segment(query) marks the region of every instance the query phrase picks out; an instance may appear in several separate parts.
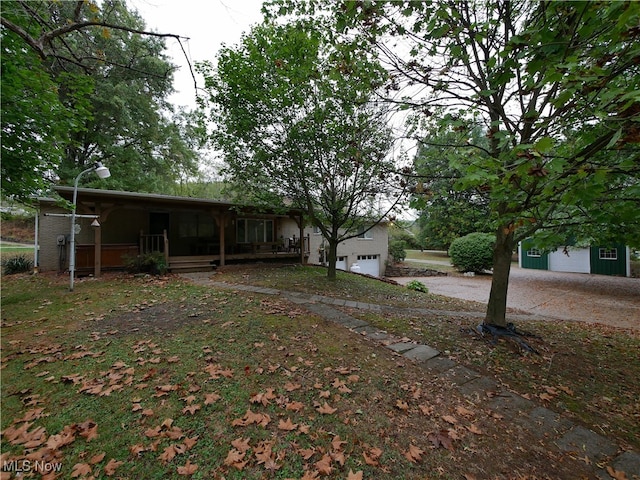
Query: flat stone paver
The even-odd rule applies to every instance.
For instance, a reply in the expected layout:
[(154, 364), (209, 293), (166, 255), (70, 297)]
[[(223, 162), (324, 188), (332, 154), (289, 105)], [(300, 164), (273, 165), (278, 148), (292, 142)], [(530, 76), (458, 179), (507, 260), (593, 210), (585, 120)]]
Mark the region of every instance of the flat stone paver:
[(626, 473), (628, 478), (633, 478), (630, 476), (634, 475), (640, 477), (640, 455), (637, 453), (628, 451), (630, 452), (625, 452), (618, 456), (612, 463), (613, 468), (618, 471), (622, 471)]
[(414, 348), (418, 345), (414, 343), (403, 342), (399, 342), (401, 343), (397, 343), (386, 345), (387, 348), (397, 353), (401, 353)]
[(575, 452), (580, 455), (586, 455), (590, 460), (601, 461), (606, 457), (610, 456), (616, 453), (618, 449), (616, 445), (604, 437), (596, 433), (581, 426), (576, 426), (563, 435), (556, 443), (561, 450)]
[(426, 345), (417, 345), (415, 348), (405, 351), (402, 355), (406, 358), (420, 362), (424, 362), (429, 360), (439, 355), (440, 353), (439, 351)]

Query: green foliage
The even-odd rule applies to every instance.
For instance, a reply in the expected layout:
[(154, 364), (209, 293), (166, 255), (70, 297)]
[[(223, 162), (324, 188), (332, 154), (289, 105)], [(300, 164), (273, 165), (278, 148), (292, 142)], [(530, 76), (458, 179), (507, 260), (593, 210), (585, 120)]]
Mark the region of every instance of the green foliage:
[(394, 240), (389, 242), (389, 246), (388, 250), (394, 262), (398, 263), (403, 261), (406, 257), (406, 250), (405, 252), (406, 245), (403, 240)]
[(128, 256), (125, 260), (125, 267), (128, 272), (133, 273), (148, 273), (154, 275), (164, 275), (167, 271), (167, 266), (164, 254), (160, 252), (150, 252), (150, 253), (134, 256)]
[[(457, 173), (455, 190), (486, 199), (487, 227), (496, 233), (496, 262), (487, 314), (487, 321), (505, 325), (506, 293), (510, 254), (517, 242), (542, 229), (548, 236), (572, 234), (628, 243), (640, 235), (640, 218), (637, 214), (637, 199), (640, 192), (640, 139), (638, 125), (640, 98), (639, 36), (640, 2), (533, 2), (521, 0), (510, 2), (353, 2), (335, 12), (343, 29), (361, 34), (376, 53), (389, 59), (397, 74), (388, 88), (389, 98), (396, 102), (407, 92), (404, 108), (413, 111), (412, 132), (429, 142), (443, 131), (458, 134), (437, 146)], [(479, 142), (474, 133), (479, 128), (485, 138)]]
[(406, 284), (406, 288), (410, 289), (411, 290), (426, 293), (428, 293), (428, 289), (426, 285), (425, 285), (421, 282), (416, 280), (412, 280)]
[(493, 249), (495, 242), (495, 235), (479, 232), (475, 232), (459, 238), (452, 242), (448, 253), (454, 266), (460, 271), (482, 273), (483, 271), (491, 269), (493, 262)]
[(336, 42), (330, 30), (316, 19), (285, 24), (266, 22), (253, 28), (236, 47), (224, 47), (219, 54), (217, 66), (200, 64), (212, 105), (211, 116), (218, 127), (213, 136), (214, 143), (224, 154), (227, 165), (226, 172), (241, 200), (264, 205), (291, 205), (305, 210), (312, 224), (318, 227), (329, 244), (329, 276), (335, 276), (335, 249), (339, 242), (358, 235), (360, 229), (376, 223), (388, 212), (379, 212), (377, 199), (389, 191), (393, 166), (388, 157), (391, 145), (391, 132), (385, 121), (385, 113), (371, 99), (372, 85), (379, 85), (384, 74), (380, 66), (369, 58), (353, 55), (354, 46), (346, 38)]
[(13, 256), (7, 259), (2, 260), (3, 273), (6, 275), (29, 272), (33, 270), (33, 261), (24, 254)]
[(405, 248), (414, 249), (421, 249), (421, 244), (418, 238), (414, 232), (415, 229), (414, 222), (408, 222), (400, 220), (397, 220), (389, 224), (388, 230), (389, 238), (389, 242), (398, 241), (403, 241), (405, 244)]
[[(53, 2), (39, 0), (28, 2), (3, 2), (2, 57), (2, 159), (2, 189), (5, 194), (24, 198), (46, 188), (51, 181), (71, 185), (78, 173), (97, 161), (104, 161), (113, 174), (105, 184), (110, 188), (134, 191), (165, 192), (176, 181), (197, 176), (197, 149), (203, 145), (202, 118), (186, 113), (173, 114), (165, 98), (172, 92), (172, 65), (164, 53), (164, 39), (139, 33), (145, 30), (144, 21), (121, 1), (97, 3)], [(95, 186), (96, 178), (85, 175), (82, 185)], [(84, 22), (100, 22), (105, 26), (88, 26)], [(37, 41), (48, 36), (47, 42)]]
[[(421, 243), (426, 248), (447, 250), (454, 239), (479, 231), (493, 231), (493, 226), (490, 222), (490, 215), (487, 194), (482, 192), (457, 188), (457, 183), (463, 175), (459, 168), (454, 167), (460, 158), (468, 158), (470, 151), (467, 143), (470, 135), (473, 139), (473, 143), (478, 145), (487, 144), (481, 129), (476, 128), (469, 132), (455, 131), (449, 127), (444, 129), (425, 138), (414, 160), (414, 169), (419, 179), (412, 192), (411, 206), (421, 212), (418, 221)], [(473, 152), (480, 159), (484, 152)], [(458, 148), (451, 145), (464, 145)]]

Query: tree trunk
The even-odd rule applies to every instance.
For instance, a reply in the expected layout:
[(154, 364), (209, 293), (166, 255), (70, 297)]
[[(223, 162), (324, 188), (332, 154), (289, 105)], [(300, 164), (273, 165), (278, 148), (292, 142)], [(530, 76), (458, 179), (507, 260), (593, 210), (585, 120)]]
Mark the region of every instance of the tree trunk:
[(337, 250), (338, 242), (332, 239), (328, 239), (328, 259), (327, 257), (328, 264), (328, 273), (327, 277), (332, 280), (336, 279)]
[(496, 242), (493, 253), (493, 271), (491, 289), (485, 317), (484, 323), (499, 326), (506, 327), (506, 314), (507, 296), (511, 261), (514, 245), (514, 234), (509, 225), (503, 225), (498, 228), (496, 235)]

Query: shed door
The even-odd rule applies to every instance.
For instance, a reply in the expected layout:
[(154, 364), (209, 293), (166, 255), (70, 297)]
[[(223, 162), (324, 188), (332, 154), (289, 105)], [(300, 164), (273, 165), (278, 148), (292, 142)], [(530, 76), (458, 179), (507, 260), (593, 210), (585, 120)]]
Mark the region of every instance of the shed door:
[(590, 249), (577, 249), (567, 248), (568, 255), (564, 253), (563, 249), (558, 249), (557, 251), (549, 253), (548, 259), (549, 265), (549, 270), (553, 271), (583, 273), (590, 273)]
[(358, 255), (357, 262), (360, 267), (360, 273), (374, 276), (378, 277), (380, 274), (379, 255)]

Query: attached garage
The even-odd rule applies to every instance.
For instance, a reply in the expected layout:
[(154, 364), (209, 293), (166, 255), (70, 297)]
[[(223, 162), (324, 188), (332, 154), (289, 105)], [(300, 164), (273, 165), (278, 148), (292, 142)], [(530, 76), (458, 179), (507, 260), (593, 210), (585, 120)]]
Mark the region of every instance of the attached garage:
[(369, 275), (377, 277), (380, 276), (380, 262), (379, 255), (357, 255), (357, 262), (360, 268), (360, 273)]

